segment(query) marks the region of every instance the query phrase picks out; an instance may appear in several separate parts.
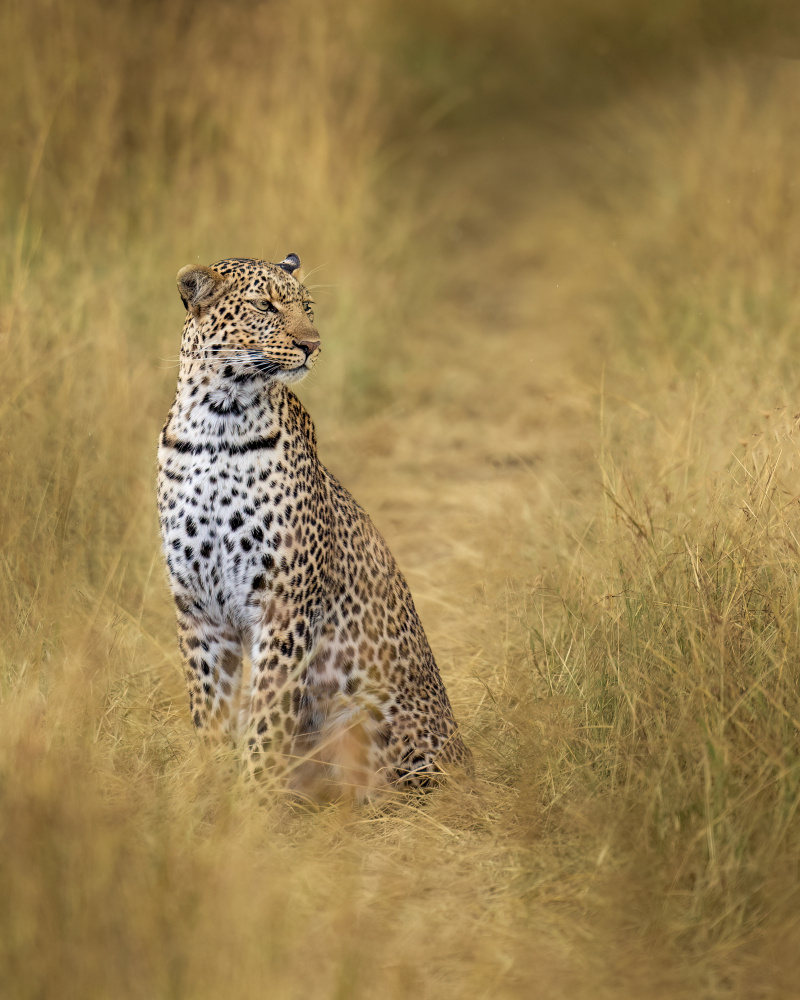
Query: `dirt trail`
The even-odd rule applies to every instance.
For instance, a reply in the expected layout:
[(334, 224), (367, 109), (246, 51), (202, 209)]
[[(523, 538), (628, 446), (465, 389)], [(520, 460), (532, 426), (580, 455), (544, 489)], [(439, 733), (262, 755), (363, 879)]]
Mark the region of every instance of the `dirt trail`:
[[(474, 691), (465, 690), (471, 676), (494, 671), (505, 637), (496, 635), (497, 607), (507, 587), (529, 589), (555, 557), (553, 520), (575, 519), (574, 502), (597, 483), (598, 387), (603, 364), (581, 262), (596, 257), (600, 242), (564, 174), (564, 149), (551, 145), (543, 152), (529, 133), (508, 131), (506, 135), (452, 144), (443, 173), (463, 204), (471, 206), (453, 236), (450, 273), (458, 276), (446, 284), (408, 377), (409, 392), (401, 404), (366, 421), (352, 437), (323, 446), (324, 457), (374, 517), (406, 573), (442, 667), (465, 706), (474, 703)], [(465, 669), (465, 662), (485, 661), (483, 668)]]

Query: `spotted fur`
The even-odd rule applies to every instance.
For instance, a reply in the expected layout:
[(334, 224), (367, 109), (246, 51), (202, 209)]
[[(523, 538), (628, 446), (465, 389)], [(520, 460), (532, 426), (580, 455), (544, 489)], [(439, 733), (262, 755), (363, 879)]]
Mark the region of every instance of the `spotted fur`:
[[(454, 765), (469, 768), (471, 756), (458, 734), (450, 703), (405, 580), (372, 520), (319, 461), (312, 418), (288, 386), (310, 371), (321, 351), (308, 291), (293, 275), (301, 263), (293, 253), (280, 264), (229, 258), (210, 267), (185, 267), (177, 277), (186, 312), (176, 397), (159, 440), (158, 500), (162, 538), (177, 614), (179, 638), (195, 727), (209, 740), (240, 743), (251, 774), (269, 767), (298, 792), (319, 800), (349, 793), (360, 799), (386, 787), (423, 787)], [(249, 689), (242, 692), (243, 656), (251, 662)]]

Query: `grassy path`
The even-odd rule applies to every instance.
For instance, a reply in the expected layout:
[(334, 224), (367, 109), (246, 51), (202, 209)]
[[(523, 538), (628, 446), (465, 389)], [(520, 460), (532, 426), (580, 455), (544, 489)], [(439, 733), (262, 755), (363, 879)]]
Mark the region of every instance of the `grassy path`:
[[(760, 978), (773, 933), (782, 933), (795, 889), (772, 883), (766, 856), (795, 856), (790, 819), (768, 790), (796, 773), (795, 755), (751, 695), (786, 675), (766, 697), (779, 712), (794, 712), (796, 571), (779, 551), (792, 539), (798, 446), (786, 417), (796, 379), (781, 360), (795, 342), (793, 305), (770, 305), (782, 283), (783, 250), (770, 239), (772, 194), (753, 180), (763, 168), (760, 114), (749, 95), (753, 82), (735, 72), (608, 109), (599, 121), (554, 138), (509, 126), (453, 149), (443, 174), (469, 210), (459, 222), (438, 311), (422, 320), (419, 350), (409, 355), (394, 405), (359, 430), (355, 451), (345, 441), (330, 459), (379, 521), (407, 572), (458, 706), (482, 758), (484, 809), (499, 821), (463, 834), (465, 851), (490, 854), (503, 873), (495, 887), (496, 917), (525, 901), (514, 930), (497, 931), (516, 957), (535, 940), (543, 949), (529, 975), (550, 995), (721, 995), (747, 993)], [(787, 964), (777, 963), (766, 996), (792, 978)], [(795, 154), (785, 148), (772, 165), (775, 186)], [(778, 611), (764, 634), (762, 600)], [(762, 336), (774, 336), (771, 359), (758, 348)], [(792, 75), (772, 81), (775, 102)], [(621, 150), (637, 150), (638, 161), (627, 164)], [(489, 891), (486, 879), (475, 878), (476, 893)], [(737, 151), (719, 159), (720, 142)], [(736, 510), (756, 522), (740, 527)]]

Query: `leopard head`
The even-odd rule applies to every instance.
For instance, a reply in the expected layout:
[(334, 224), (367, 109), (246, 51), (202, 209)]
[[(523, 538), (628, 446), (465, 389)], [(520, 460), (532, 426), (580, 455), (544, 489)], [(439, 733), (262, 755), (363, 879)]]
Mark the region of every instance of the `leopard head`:
[(222, 260), (211, 266), (187, 265), (177, 275), (178, 290), (187, 312), (181, 356), (219, 367), (226, 376), (247, 378), (258, 375), (286, 382), (301, 380), (315, 364), (321, 350), (319, 334), (313, 324), (312, 300), (308, 291), (295, 276), (300, 267), (300, 258), (292, 252), (279, 265), (260, 260), (235, 258)]

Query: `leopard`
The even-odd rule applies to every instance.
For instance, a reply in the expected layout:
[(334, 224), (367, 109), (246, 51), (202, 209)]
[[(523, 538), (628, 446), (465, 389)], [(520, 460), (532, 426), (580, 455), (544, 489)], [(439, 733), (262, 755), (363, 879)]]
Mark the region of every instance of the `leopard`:
[(406, 580), (373, 521), (318, 457), (315, 425), (291, 386), (313, 370), (322, 352), (310, 292), (300, 279), (301, 258), (293, 252), (278, 264), (251, 258), (227, 258), (210, 265), (186, 265), (176, 277), (185, 311), (176, 394), (159, 438), (157, 496), (163, 551), (177, 619), (178, 646), (188, 689), (191, 720), (205, 744), (232, 747), (246, 778), (274, 778), (278, 786), (309, 802), (360, 801), (435, 787), (449, 774), (473, 774), (473, 756), (464, 741)]

